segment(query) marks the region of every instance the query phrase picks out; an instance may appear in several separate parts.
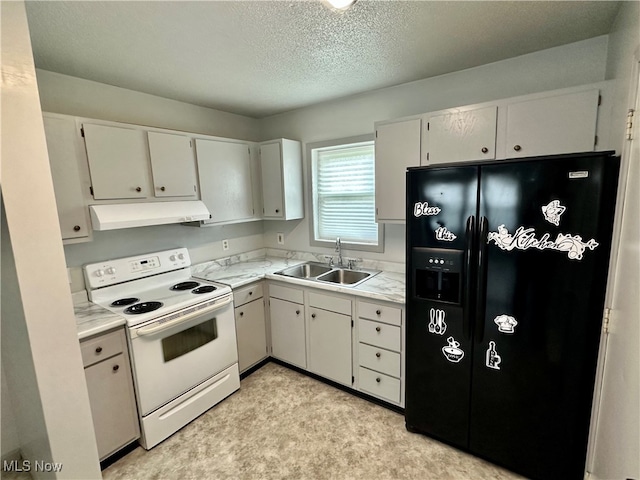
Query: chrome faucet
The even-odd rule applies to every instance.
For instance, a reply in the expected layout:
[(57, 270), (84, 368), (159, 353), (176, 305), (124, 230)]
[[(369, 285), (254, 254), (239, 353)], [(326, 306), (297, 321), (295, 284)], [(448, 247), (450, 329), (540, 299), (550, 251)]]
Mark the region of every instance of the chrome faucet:
[(335, 252), (338, 253), (338, 266), (343, 267), (343, 260), (341, 248), (341, 242), (340, 237), (336, 237), (336, 243)]

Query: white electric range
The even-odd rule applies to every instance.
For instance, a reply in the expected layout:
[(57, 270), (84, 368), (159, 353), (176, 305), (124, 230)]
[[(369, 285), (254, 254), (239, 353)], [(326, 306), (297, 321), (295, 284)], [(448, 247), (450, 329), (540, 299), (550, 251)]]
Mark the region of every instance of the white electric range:
[(191, 277), (191, 263), (187, 248), (176, 249), (85, 265), (84, 272), (90, 301), (126, 318), (142, 436), (141, 443), (144, 448), (150, 449), (238, 389), (240, 385), (237, 361), (237, 350), (232, 292), (229, 286)]

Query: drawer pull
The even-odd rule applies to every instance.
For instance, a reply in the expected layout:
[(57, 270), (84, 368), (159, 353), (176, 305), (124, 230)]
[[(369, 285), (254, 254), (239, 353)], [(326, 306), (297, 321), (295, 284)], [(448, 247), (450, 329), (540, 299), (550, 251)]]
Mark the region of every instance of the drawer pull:
[(142, 188), (141, 187), (137, 187), (135, 188), (136, 192), (141, 192), (142, 190)]
[(377, 326), (375, 330), (377, 331), (375, 332), (380, 332), (381, 331), (381, 327)]
[(115, 372), (117, 372), (119, 369), (119, 364), (118, 366), (117, 364), (113, 366), (112, 370)]
[(377, 377), (376, 380), (377, 383), (380, 383), (381, 382), (381, 378), (379, 377)]
[(100, 347), (100, 346), (96, 348), (95, 351), (98, 354), (100, 354), (102, 351), (103, 350), (102, 347)]
[(77, 232), (81, 230), (81, 227), (79, 225), (75, 225), (73, 228), (73, 230)]
[(484, 154), (488, 153), (488, 148), (486, 147), (482, 147), (481, 151), (483, 152), (481, 153), (486, 153)]
[(377, 309), (379, 310), (376, 310), (376, 314), (379, 315), (381, 315), (381, 310)]
[(375, 356), (378, 358), (382, 357), (381, 356), (381, 353), (380, 352), (376, 352)]
[(300, 310), (296, 310), (296, 315), (299, 315), (300, 314)]
[(519, 151), (523, 148), (519, 145), (516, 145), (513, 147), (515, 151)]
[(241, 318), (244, 314), (244, 312), (241, 311), (240, 314)]
[(314, 312), (311, 316), (312, 318), (316, 318), (316, 314)]
[(250, 296), (254, 293), (252, 291), (249, 291), (249, 296)]

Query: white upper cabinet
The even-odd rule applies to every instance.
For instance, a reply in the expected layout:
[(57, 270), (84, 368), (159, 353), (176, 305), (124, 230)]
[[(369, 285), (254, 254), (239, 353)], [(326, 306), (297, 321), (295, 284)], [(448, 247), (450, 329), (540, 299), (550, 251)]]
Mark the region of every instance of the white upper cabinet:
[(89, 239), (91, 232), (88, 214), (82, 189), (83, 183), (80, 169), (83, 162), (85, 162), (81, 143), (78, 139), (78, 131), (74, 117), (59, 117), (44, 114), (43, 118), (50, 164), (61, 231), (63, 240), (72, 240), (76, 241)]
[(297, 141), (284, 139), (277, 139), (260, 144), (260, 159), (262, 176), (263, 214), (263, 219), (284, 220), (299, 219), (304, 217), (303, 200), (302, 171), (301, 144)]
[(375, 172), (376, 222), (403, 222), (405, 218), (405, 201), (406, 167), (420, 166), (421, 144), (421, 118), (415, 118), (389, 123), (376, 123), (375, 153)]
[(488, 107), (469, 109), (455, 109), (435, 115), (426, 115), (425, 132), (425, 150), (429, 164), (496, 159), (496, 140), (497, 106), (488, 106)]
[(148, 160), (148, 152), (146, 135), (143, 130), (84, 123), (83, 128), (93, 190), (93, 195), (96, 200), (111, 199), (127, 199), (146, 198), (152, 195), (149, 175)]
[(152, 167), (152, 172), (154, 188), (154, 196), (159, 197), (186, 197), (197, 198), (195, 161), (190, 138), (186, 136), (156, 132), (147, 132), (149, 149)]
[(254, 206), (250, 146), (246, 143), (239, 143), (199, 139), (195, 139), (201, 197), (211, 214), (211, 221), (206, 223), (230, 222), (253, 218), (254, 214)]
[(575, 92), (524, 101), (510, 103), (504, 107), (506, 119), (505, 157), (509, 158), (580, 152), (594, 150), (599, 99), (599, 89)]

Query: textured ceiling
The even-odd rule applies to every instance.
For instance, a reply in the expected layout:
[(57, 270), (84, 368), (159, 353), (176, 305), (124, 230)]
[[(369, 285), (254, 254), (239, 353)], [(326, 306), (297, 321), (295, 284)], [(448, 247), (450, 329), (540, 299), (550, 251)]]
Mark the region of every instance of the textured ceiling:
[(262, 1), (26, 1), (36, 67), (43, 69), (208, 107), (258, 118), (333, 99), (451, 72), (609, 33), (620, 2), (598, 1), (543, 1), (539, 2), (517, 1), (385, 1), (359, 0), (349, 11), (338, 13), (319, 0)]

